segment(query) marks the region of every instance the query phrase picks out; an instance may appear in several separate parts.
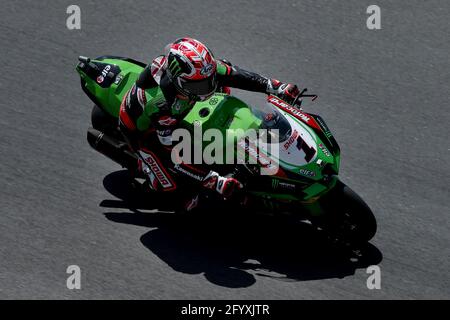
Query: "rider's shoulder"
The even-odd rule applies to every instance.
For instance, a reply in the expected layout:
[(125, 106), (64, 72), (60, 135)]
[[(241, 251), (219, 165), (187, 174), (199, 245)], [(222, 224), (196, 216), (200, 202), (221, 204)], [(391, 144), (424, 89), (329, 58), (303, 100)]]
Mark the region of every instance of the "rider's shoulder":
[(218, 59), (216, 60), (217, 64), (217, 72), (218, 74), (223, 76), (230, 75), (232, 70), (232, 63), (225, 59)]
[(167, 59), (164, 55), (160, 55), (153, 59), (153, 60), (150, 67), (152, 76), (157, 83), (160, 84), (161, 76), (166, 67), (167, 63)]

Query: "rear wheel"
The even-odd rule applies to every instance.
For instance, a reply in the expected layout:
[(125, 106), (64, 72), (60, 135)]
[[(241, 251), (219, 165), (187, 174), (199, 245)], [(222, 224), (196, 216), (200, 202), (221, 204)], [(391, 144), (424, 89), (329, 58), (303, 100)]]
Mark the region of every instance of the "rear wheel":
[(105, 111), (100, 107), (96, 105), (94, 105), (91, 114), (91, 121), (93, 128), (100, 131), (110, 135), (115, 135), (117, 128), (118, 124), (118, 120)]
[(327, 213), (324, 217), (324, 226), (330, 236), (336, 240), (345, 242), (349, 244), (360, 244), (365, 243), (372, 239), (376, 233), (377, 229), (377, 225), (375, 217), (371, 210), (361, 197), (358, 196), (352, 189), (341, 182), (339, 182), (326, 200)]

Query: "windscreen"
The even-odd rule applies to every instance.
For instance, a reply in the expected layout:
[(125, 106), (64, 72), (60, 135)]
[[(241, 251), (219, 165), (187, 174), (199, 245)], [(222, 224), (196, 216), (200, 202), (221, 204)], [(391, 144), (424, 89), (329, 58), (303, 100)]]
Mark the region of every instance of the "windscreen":
[[(267, 143), (280, 143), (285, 141), (291, 136), (292, 130), (291, 126), (287, 119), (276, 109), (270, 104), (266, 104), (261, 107), (257, 108), (253, 107), (252, 110), (257, 117), (262, 121), (259, 129), (267, 129), (268, 138)], [(274, 130), (275, 128), (278, 132), (278, 133)]]

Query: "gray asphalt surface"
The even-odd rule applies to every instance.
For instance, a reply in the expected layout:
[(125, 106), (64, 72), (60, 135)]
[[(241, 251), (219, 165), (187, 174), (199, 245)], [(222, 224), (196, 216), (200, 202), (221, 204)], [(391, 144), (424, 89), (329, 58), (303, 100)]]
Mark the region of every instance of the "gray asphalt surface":
[[(0, 17), (1, 96), (0, 103), (0, 298), (108, 299), (112, 298), (153, 299), (369, 299), (450, 298), (449, 152), (450, 40), (448, 35), (450, 10), (449, 1), (375, 1), (382, 8), (382, 30), (370, 31), (366, 28), (366, 8), (372, 1), (206, 1), (75, 1), (82, 9), (82, 30), (66, 29), (66, 8), (74, 1), (2, 1)], [(96, 56), (107, 54), (127, 56), (146, 61), (159, 54), (166, 43), (186, 34), (207, 42), (217, 56), (225, 57), (236, 65), (306, 87), (320, 96), (317, 102), (305, 109), (321, 114), (334, 133), (342, 149), (342, 178), (365, 199), (377, 216), (379, 231), (372, 242), (373, 250), (381, 253), (381, 290), (368, 290), (366, 269), (340, 261), (315, 243), (313, 235), (273, 231), (263, 222), (236, 227), (211, 225), (211, 229), (188, 222), (181, 224), (171, 215), (118, 208), (127, 193), (119, 167), (90, 148), (85, 138), (90, 119), (91, 103), (80, 89), (78, 76), (74, 70), (78, 55)], [(82, 274), (81, 290), (67, 290), (66, 285), (66, 267), (73, 264), (80, 266)], [(261, 103), (263, 97), (250, 93), (237, 92), (238, 96), (253, 104)]]

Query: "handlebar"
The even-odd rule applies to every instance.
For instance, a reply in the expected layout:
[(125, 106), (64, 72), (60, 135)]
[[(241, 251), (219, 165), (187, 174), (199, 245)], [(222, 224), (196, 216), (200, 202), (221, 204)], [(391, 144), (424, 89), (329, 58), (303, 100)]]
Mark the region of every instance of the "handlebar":
[(292, 104), (301, 108), (302, 102), (303, 102), (303, 98), (311, 98), (311, 101), (315, 101), (318, 97), (318, 95), (312, 94), (304, 94), (307, 92), (307, 88), (304, 88), (294, 100)]

